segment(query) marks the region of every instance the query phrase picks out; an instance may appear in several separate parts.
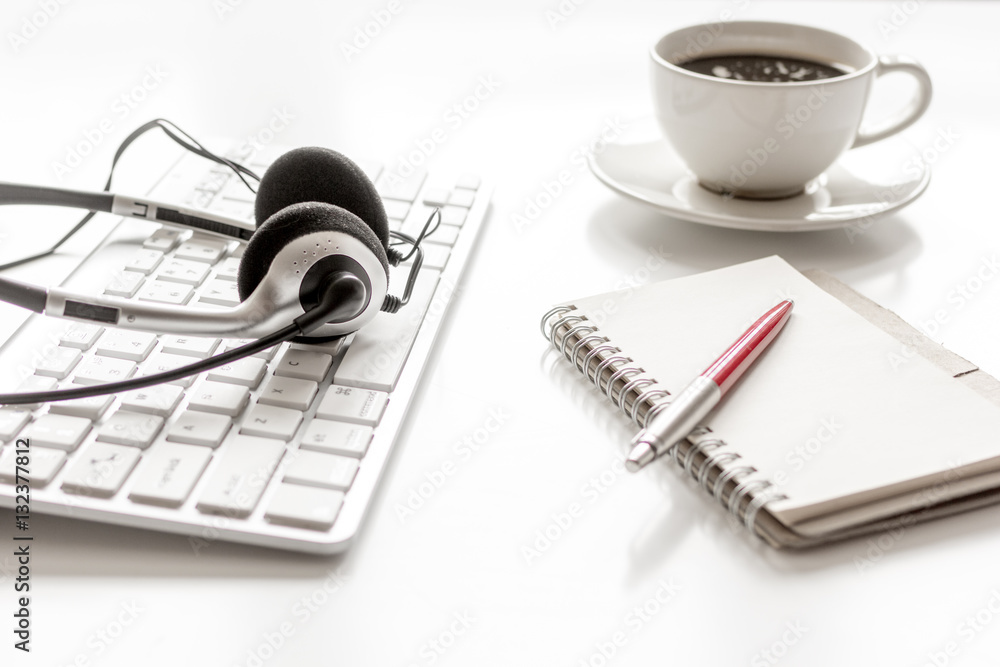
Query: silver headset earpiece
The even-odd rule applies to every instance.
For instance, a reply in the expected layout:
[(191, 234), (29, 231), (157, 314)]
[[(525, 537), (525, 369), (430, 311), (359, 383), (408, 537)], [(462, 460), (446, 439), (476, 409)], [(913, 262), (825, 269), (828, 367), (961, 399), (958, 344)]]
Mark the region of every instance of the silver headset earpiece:
[[(421, 242), (441, 213), (432, 214), (417, 239), (389, 230), (384, 208), (374, 185), (357, 165), (339, 153), (318, 147), (292, 150), (277, 160), (260, 181), (255, 208), (258, 225), (155, 201), (112, 194), (0, 183), (0, 204), (45, 205), (79, 208), (91, 211), (73, 230), (85, 223), (94, 212), (109, 212), (247, 241), (240, 261), (237, 284), (242, 303), (227, 309), (204, 309), (128, 300), (104, 295), (84, 295), (60, 288), (45, 288), (0, 277), (0, 300), (48, 315), (158, 333), (248, 338), (258, 339), (239, 348), (163, 373), (102, 385), (20, 394), (0, 394), (0, 403), (19, 404), (73, 399), (127, 391), (187, 377), (302, 336), (324, 339), (350, 334), (369, 323), (382, 311), (394, 313), (408, 301), (422, 264)], [(388, 296), (389, 268), (413, 257), (402, 297)], [(199, 145), (182, 146), (231, 168), (240, 176), (257, 177), (246, 168), (212, 154)], [(116, 153), (115, 162), (131, 140), (163, 121), (153, 121), (134, 131)], [(406, 256), (390, 247), (390, 238), (412, 246)], [(12, 266), (55, 251), (68, 235), (46, 252), (5, 265)]]

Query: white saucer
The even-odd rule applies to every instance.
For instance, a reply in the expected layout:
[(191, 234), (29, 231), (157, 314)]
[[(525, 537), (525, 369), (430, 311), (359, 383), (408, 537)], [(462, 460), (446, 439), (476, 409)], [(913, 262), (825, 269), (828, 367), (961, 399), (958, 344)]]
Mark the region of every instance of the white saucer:
[[(900, 161), (885, 151), (880, 161), (878, 152), (884, 141), (859, 150), (863, 155), (850, 152), (824, 174), (810, 183), (803, 194), (785, 199), (760, 201), (724, 197), (702, 188), (659, 132), (652, 118), (632, 126), (622, 138), (590, 156), (590, 168), (599, 180), (618, 193), (678, 219), (715, 226), (758, 231), (811, 231), (839, 228), (858, 223), (866, 225), (875, 219), (903, 208), (922, 194), (930, 182), (930, 168), (921, 160)], [(906, 164), (905, 175), (900, 175), (900, 164)]]

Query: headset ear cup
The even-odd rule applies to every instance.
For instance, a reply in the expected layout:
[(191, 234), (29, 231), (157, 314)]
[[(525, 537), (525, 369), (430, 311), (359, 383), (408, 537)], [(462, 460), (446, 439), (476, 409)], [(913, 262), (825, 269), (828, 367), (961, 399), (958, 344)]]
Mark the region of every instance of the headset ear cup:
[(257, 230), (248, 243), (241, 258), (237, 278), (238, 291), (241, 300), (245, 300), (257, 287), (268, 271), (277, 254), (291, 242), (310, 233), (327, 231), (347, 233), (357, 239), (375, 255), (382, 267), (388, 282), (389, 265), (383, 245), (372, 229), (354, 213), (333, 205), (314, 202), (304, 202), (285, 207), (268, 218)]
[(388, 249), (389, 237), (388, 219), (380, 197), (373, 183), (359, 166), (341, 153), (323, 147), (303, 147), (286, 152), (268, 168), (259, 184), (255, 202), (255, 219), (259, 227), (276, 213), (291, 205), (302, 202), (319, 202), (338, 206), (354, 214), (370, 227), (384, 249)]

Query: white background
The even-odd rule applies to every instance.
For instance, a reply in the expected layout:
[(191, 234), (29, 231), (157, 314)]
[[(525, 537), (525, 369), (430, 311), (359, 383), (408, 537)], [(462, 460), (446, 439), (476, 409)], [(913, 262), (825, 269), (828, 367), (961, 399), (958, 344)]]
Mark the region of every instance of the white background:
[[(586, 0), (553, 25), (559, 2), (407, 0), (358, 54), (343, 50), (387, 3), (222, 2), (68, 2), (24, 43), (11, 43), (46, 3), (35, 0), (8, 0), (0, 13), (1, 179), (94, 188), (102, 186), (114, 147), (137, 124), (164, 115), (197, 136), (242, 138), (262, 131), (278, 108), (295, 116), (275, 141), (291, 145), (318, 144), (395, 164), (440, 126), (447, 140), (435, 146), (431, 167), (446, 172), (474, 171), (495, 180), (494, 210), (365, 527), (354, 547), (342, 557), (318, 558), (219, 543), (195, 555), (186, 538), (44, 517), (34, 519), (33, 653), (27, 657), (11, 650), (14, 599), (5, 539), (14, 521), (9, 510), (0, 514), (0, 665), (196, 665), (767, 665), (766, 649), (783, 665), (985, 665), (1000, 662), (1000, 519), (995, 509), (804, 553), (775, 552), (735, 527), (704, 493), (664, 463), (633, 477), (612, 472), (633, 430), (600, 396), (546, 350), (537, 319), (554, 303), (640, 281), (671, 278), (776, 253), (800, 268), (824, 268), (918, 326), (944, 311), (932, 336), (995, 374), (1000, 373), (1000, 280), (993, 274), (958, 308), (953, 291), (971, 281), (1000, 246), (996, 205), (1000, 6), (984, 2), (637, 2)], [(782, 235), (722, 230), (671, 220), (614, 196), (580, 166), (579, 156), (609, 123), (632, 125), (650, 114), (647, 49), (660, 34), (689, 23), (720, 20), (726, 10), (736, 19), (784, 19), (839, 30), (883, 53), (908, 52), (929, 68), (936, 94), (928, 114), (900, 138), (909, 155), (934, 159), (932, 185), (921, 200), (854, 239), (842, 231)], [(11, 211), (2, 211), (2, 257), (15, 256), (41, 240), (35, 220), (56, 228), (76, 213)], [(141, 192), (159, 139), (147, 139), (126, 156), (118, 188)], [(397, 508), (447, 461), (456, 469), (414, 515), (401, 519)], [(528, 227), (513, 222), (563, 169), (573, 181)], [(107, 117), (113, 122), (92, 153), (60, 179), (56, 166)], [(503, 426), (467, 461), (454, 446), (484, 426), (491, 414), (503, 414)], [(579, 514), (537, 558), (525, 557), (539, 535), (576, 502)], [(459, 124), (447, 122), (448, 110), (475, 93), (483, 78), (500, 84)], [(875, 110), (891, 108), (907, 86), (886, 81)], [(139, 93), (148, 67), (166, 75)], [(943, 150), (933, 148), (941, 131), (958, 137)], [(650, 249), (670, 255), (649, 273)], [(673, 587), (665, 604), (655, 600), (663, 581)], [(886, 159), (876, 145), (860, 158)], [(312, 612), (302, 613), (302, 598), (315, 600)], [(651, 609), (640, 623), (633, 608)]]

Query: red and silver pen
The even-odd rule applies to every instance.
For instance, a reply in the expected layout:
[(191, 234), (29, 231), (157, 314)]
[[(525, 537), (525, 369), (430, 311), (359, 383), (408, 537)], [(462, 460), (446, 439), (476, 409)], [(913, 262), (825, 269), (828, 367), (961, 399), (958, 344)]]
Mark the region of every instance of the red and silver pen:
[(678, 442), (689, 434), (721, 399), (781, 330), (790, 315), (793, 304), (792, 300), (784, 300), (761, 317), (706, 370), (693, 381), (633, 439), (626, 466), (629, 471), (635, 472), (666, 453)]

